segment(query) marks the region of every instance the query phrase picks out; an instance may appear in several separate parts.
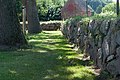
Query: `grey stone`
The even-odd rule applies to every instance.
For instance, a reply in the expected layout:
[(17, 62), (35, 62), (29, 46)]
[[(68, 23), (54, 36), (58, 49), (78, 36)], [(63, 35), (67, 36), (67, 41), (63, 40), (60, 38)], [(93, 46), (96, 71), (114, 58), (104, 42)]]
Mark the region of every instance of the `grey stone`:
[(111, 38), (110, 40), (109, 38), (110, 44), (110, 54), (115, 54), (115, 50), (117, 49), (115, 49), (117, 44), (116, 43), (116, 33), (115, 33), (110, 36)]
[(120, 54), (120, 46), (116, 49), (116, 53), (119, 54)]
[(114, 58), (114, 55), (110, 55), (109, 57), (108, 55), (106, 62), (108, 62)]
[[(109, 62), (106, 67), (109, 72), (113, 75), (116, 75), (120, 72), (117, 70), (116, 61), (114, 60), (110, 62)], [(119, 67), (120, 67), (120, 66), (119, 65)]]
[(102, 50), (103, 54), (102, 59), (103, 57), (103, 62), (104, 64), (107, 57), (109, 54), (109, 48), (108, 37), (105, 37), (102, 45)]
[(101, 33), (104, 33), (102, 34), (107, 35), (107, 31), (109, 26), (109, 20), (104, 20), (101, 25), (100, 28)]
[(96, 27), (94, 32), (96, 32), (93, 34), (98, 35), (100, 34), (100, 30), (99, 30), (101, 26), (99, 25), (101, 25), (103, 21), (99, 20), (101, 21), (97, 21)]
[(116, 42), (119, 46), (120, 44), (120, 32), (119, 30), (116, 34)]
[(110, 24), (107, 36), (109, 36), (115, 32), (116, 32), (116, 27), (117, 27), (116, 23), (117, 25), (117, 20), (112, 20), (111, 19)]
[(119, 53), (118, 51), (120, 51), (120, 48), (120, 47), (117, 49), (117, 55), (114, 57), (117, 57), (113, 59), (113, 60), (108, 63), (106, 67), (109, 72), (113, 75), (117, 75), (120, 74), (120, 52)]
[(102, 59), (102, 54), (103, 56), (102, 49), (100, 47), (98, 50), (98, 58), (101, 59)]

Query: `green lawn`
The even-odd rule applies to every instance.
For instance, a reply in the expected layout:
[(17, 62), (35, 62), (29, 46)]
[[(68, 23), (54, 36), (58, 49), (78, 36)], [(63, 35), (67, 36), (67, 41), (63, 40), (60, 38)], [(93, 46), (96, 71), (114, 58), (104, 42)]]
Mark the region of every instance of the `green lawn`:
[[(91, 71), (90, 66), (90, 62), (85, 62), (77, 58), (78, 57), (82, 56), (78, 54), (77, 54), (73, 51), (72, 50), (65, 39), (62, 36), (62, 35), (60, 31), (45, 31), (41, 33), (33, 35), (28, 35), (29, 43), (32, 46), (28, 49), (23, 49), (15, 51), (1, 51), (0, 54), (0, 80), (94, 80), (95, 76)], [(84, 65), (89, 65), (87, 66)]]

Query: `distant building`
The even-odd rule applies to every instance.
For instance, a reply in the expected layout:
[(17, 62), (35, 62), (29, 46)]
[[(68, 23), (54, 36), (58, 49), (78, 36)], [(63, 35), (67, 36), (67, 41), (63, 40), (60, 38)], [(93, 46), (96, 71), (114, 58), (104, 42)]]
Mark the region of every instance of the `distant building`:
[[(84, 0), (68, 0), (65, 4), (63, 8), (61, 10), (61, 14), (62, 18), (66, 19), (69, 18), (76, 16), (82, 16), (87, 15), (86, 12), (86, 1)], [(88, 9), (88, 16), (91, 16), (93, 11), (89, 6)]]

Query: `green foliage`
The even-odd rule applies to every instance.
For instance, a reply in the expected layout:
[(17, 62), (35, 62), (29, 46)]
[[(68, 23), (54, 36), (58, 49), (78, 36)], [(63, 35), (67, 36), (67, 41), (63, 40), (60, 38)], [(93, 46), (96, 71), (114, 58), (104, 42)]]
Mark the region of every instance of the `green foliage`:
[(37, 0), (37, 4), (39, 17), (40, 20), (61, 20), (61, 9), (64, 4), (64, 0)]
[(89, 18), (99, 20), (105, 20), (106, 18), (106, 20), (110, 19), (108, 20), (117, 18), (117, 15), (113, 12), (107, 12), (105, 13), (96, 14), (93, 16)]
[(115, 14), (116, 10), (116, 4), (114, 3), (110, 3), (106, 5), (106, 6), (102, 8), (102, 12), (104, 13), (109, 12), (114, 12)]
[(117, 18), (116, 11), (116, 4), (114, 3), (110, 3), (106, 5), (104, 5), (106, 6), (102, 8), (102, 12), (99, 14), (95, 14), (95, 15), (90, 18), (92, 19), (101, 19), (99, 20), (107, 19), (105, 20), (109, 19), (113, 19)]
[[(61, 9), (64, 4), (67, 0), (36, 0), (37, 4), (38, 11), (39, 17), (39, 18), (41, 21), (54, 20), (61, 20)], [(20, 0), (16, 0), (16, 7), (17, 13), (19, 17), (20, 21), (22, 21), (22, 1)]]
[(108, 3), (112, 3), (112, 0), (100, 0), (104, 3), (107, 4)]
[(89, 23), (90, 17), (87, 17), (86, 15), (84, 16), (76, 16), (72, 18), (68, 19), (65, 20), (65, 24), (72, 24), (73, 25), (79, 22), (79, 21), (83, 21), (87, 23), (88, 21)]
[(54, 6), (46, 8), (44, 7), (39, 7), (39, 4), (38, 6), (39, 10), (38, 8), (39, 19), (42, 20), (47, 20), (45, 21), (50, 20), (61, 20), (61, 13), (60, 9), (61, 11), (61, 6)]
[(66, 19), (64, 23), (64, 26), (68, 27), (66, 26), (70, 25), (76, 26), (77, 23), (82, 20), (83, 17), (81, 16), (76, 16), (69, 19)]
[(88, 0), (88, 3), (93, 9), (96, 13), (100, 13), (101, 12), (101, 8), (105, 6), (107, 4), (112, 2), (112, 0)]

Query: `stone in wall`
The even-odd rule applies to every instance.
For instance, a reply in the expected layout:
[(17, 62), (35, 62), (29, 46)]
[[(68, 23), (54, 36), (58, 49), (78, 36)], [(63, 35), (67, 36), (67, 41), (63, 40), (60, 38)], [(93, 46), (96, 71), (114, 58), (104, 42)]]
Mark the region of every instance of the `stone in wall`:
[[(43, 30), (52, 31), (60, 30), (62, 22), (41, 22), (40, 25), (41, 26)], [(26, 31), (28, 28), (28, 22), (26, 22)], [(24, 23), (20, 22), (21, 28), (22, 26), (22, 24)]]
[(109, 20), (104, 20), (101, 25), (100, 28), (100, 32), (105, 35), (107, 35), (110, 22)]
[(116, 42), (116, 33), (113, 34), (109, 37), (111, 37), (110, 42), (110, 54), (115, 54), (116, 50), (117, 43)]
[(41, 26), (43, 30), (51, 31), (55, 31), (59, 29), (60, 29), (61, 25), (61, 23), (56, 23), (58, 22), (54, 23), (42, 23)]
[(113, 56), (115, 57), (111, 58), (112, 59), (108, 62), (107, 67), (106, 67), (109, 72), (113, 75), (119, 75), (120, 73), (120, 48), (119, 46), (116, 50), (116, 52), (117, 54)]
[(110, 51), (110, 47), (109, 49), (110, 45), (108, 41), (110, 39), (106, 36), (103, 41), (102, 46), (102, 53), (103, 51), (102, 55), (102, 59), (101, 57), (103, 67), (101, 68), (105, 69), (106, 65), (106, 60), (109, 55)]
[(116, 41), (115, 41), (119, 46), (120, 44), (120, 30), (116, 32)]

